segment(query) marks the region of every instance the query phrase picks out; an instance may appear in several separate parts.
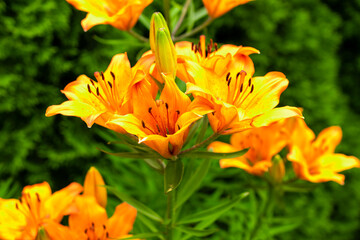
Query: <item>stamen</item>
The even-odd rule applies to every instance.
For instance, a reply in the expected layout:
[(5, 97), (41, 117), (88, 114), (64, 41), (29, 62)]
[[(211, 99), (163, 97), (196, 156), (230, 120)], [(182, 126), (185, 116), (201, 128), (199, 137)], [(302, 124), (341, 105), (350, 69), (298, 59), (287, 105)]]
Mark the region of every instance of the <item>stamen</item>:
[(91, 94), (92, 93), (91, 90), (90, 86), (91, 85), (87, 84), (87, 88), (89, 93)]
[(229, 71), (226, 76), (226, 81), (229, 81), (230, 73)]
[(249, 86), (248, 84), (249, 88), (251, 84), (251, 77), (249, 80)]
[(105, 80), (104, 74), (101, 70), (101, 74), (102, 80)]
[(156, 124), (157, 129), (159, 133), (161, 132), (160, 128), (158, 124)]
[(166, 110), (167, 109), (169, 108), (168, 103), (165, 103)]
[(142, 121), (142, 127), (145, 128), (146, 128), (146, 126), (143, 120)]
[(97, 86), (96, 91), (97, 96), (101, 95), (100, 94), (99, 89)]
[(192, 41), (191, 45), (192, 43), (191, 48), (193, 52), (194, 50), (194, 43)]
[(176, 110), (176, 112), (179, 116), (180, 115), (180, 111), (178, 110)]
[(106, 228), (106, 226), (104, 224), (103, 227), (104, 231)]
[(181, 128), (178, 123), (177, 126), (179, 131)]
[(84, 231), (84, 232), (86, 235), (88, 231), (87, 227)]
[(149, 107), (148, 112), (151, 114), (152, 107)]
[(214, 45), (215, 51), (217, 51), (218, 50), (218, 46), (216, 42)]
[(39, 194), (36, 192), (37, 201), (40, 202), (41, 201), (40, 198)]
[(15, 205), (17, 210), (19, 210), (19, 207), (17, 202), (16, 205)]
[(110, 73), (113, 79), (114, 82), (115, 80), (115, 75), (111, 70)]
[(240, 94), (243, 90), (243, 84), (241, 84), (240, 90)]
[(254, 89), (254, 85), (252, 85), (250, 92), (251, 93), (252, 93)]
[(107, 83), (109, 84), (110, 88), (112, 88), (112, 86), (111, 82), (108, 81)]
[(230, 77), (227, 84), (229, 88), (232, 78)]

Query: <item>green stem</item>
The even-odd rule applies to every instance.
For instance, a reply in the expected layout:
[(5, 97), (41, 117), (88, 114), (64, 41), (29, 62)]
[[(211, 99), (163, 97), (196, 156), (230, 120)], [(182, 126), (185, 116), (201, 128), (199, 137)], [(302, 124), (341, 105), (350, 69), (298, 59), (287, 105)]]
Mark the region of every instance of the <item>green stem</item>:
[(168, 240), (172, 240), (173, 238), (174, 216), (175, 218), (175, 204), (176, 190), (174, 189), (166, 194), (167, 196), (167, 201), (166, 218), (166, 222), (167, 222), (166, 226), (166, 230), (165, 235), (166, 233), (165, 239)]
[(191, 36), (197, 33), (209, 25), (214, 19), (210, 17), (206, 20), (206, 21), (197, 27), (195, 28), (191, 31), (183, 34), (179, 36), (174, 38), (174, 41), (178, 41)]
[(148, 39), (137, 33), (131, 29), (127, 31), (128, 33), (137, 39), (143, 42), (147, 43), (148, 41)]
[(163, 0), (164, 16), (166, 21), (169, 28), (169, 29), (171, 28), (170, 9), (171, 5), (170, 4), (170, 0)]
[(193, 151), (207, 144), (212, 141), (214, 141), (218, 136), (219, 138), (220, 134), (215, 132), (214, 134), (213, 132), (213, 134), (203, 141), (197, 144), (196, 144), (193, 146), (180, 152), (178, 155), (183, 155)]
[(193, 0), (186, 0), (186, 1), (184, 5), (179, 19), (175, 27), (172, 32), (172, 39), (174, 39), (176, 34), (180, 27), (184, 19), (188, 9), (192, 1)]
[(274, 186), (269, 183), (268, 184), (267, 193), (267, 197), (266, 202), (260, 213), (257, 218), (256, 221), (255, 225), (250, 235), (249, 240), (255, 240), (258, 233), (261, 228), (261, 227), (266, 220), (267, 216), (268, 216), (272, 214), (274, 198), (275, 196)]

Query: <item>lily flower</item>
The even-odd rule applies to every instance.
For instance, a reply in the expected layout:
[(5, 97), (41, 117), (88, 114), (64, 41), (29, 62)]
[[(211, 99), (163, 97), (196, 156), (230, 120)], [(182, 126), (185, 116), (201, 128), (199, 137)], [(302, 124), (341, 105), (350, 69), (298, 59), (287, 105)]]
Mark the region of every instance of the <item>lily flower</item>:
[(83, 195), (88, 196), (93, 196), (101, 206), (105, 208), (107, 203), (107, 192), (105, 187), (105, 183), (101, 175), (98, 170), (95, 167), (91, 167), (88, 171), (85, 177), (84, 186), (84, 190)]
[(140, 99), (134, 101), (134, 113), (123, 116), (119, 116), (115, 118), (107, 123), (111, 128), (118, 127), (125, 129), (128, 133), (136, 135), (139, 139), (139, 143), (143, 143), (150, 147), (166, 158), (171, 158), (179, 153), (186, 139), (191, 124), (202, 117), (202, 115), (206, 114), (212, 111), (209, 107), (204, 104), (200, 104), (203, 99), (201, 98), (195, 101), (191, 102), (190, 98), (179, 89), (172, 77), (162, 74), (165, 84), (159, 100), (155, 100), (147, 88), (138, 88), (134, 93), (134, 99)]
[[(274, 108), (279, 102), (280, 95), (287, 87), (289, 83), (284, 74), (277, 72), (271, 72), (262, 77), (252, 77), (255, 71), (253, 63), (249, 56), (251, 53), (259, 53), (256, 49), (248, 47), (238, 47), (231, 45), (225, 45), (219, 49), (211, 42), (206, 48), (205, 43), (205, 37), (201, 36), (199, 45), (191, 45), (184, 43), (177, 45), (178, 61), (179, 66), (177, 76), (187, 83), (187, 93), (191, 93), (195, 98), (200, 96), (207, 99), (212, 105), (214, 112), (208, 115), (211, 126), (215, 132), (223, 134), (228, 134), (244, 130), (249, 128), (266, 126), (272, 122), (295, 116), (302, 116), (301, 111), (297, 108), (288, 106), (279, 108)], [(215, 46), (215, 52), (211, 51)]]
[[(134, 85), (150, 87), (153, 95), (154, 94), (153, 87), (145, 83), (148, 79), (141, 66), (137, 66), (132, 69), (126, 53), (115, 55), (106, 71), (101, 73), (97, 72), (94, 74), (97, 82), (84, 75), (79, 76), (76, 81), (69, 83), (62, 92), (69, 99), (60, 105), (55, 105), (48, 107), (45, 115), (49, 117), (58, 114), (80, 117), (86, 123), (89, 128), (95, 123), (102, 126), (107, 127), (105, 122), (117, 115), (124, 115), (132, 112), (131, 93), (131, 89)], [(119, 132), (124, 132), (124, 129), (112, 129)]]
[[(52, 194), (49, 184), (46, 182), (43, 183), (27, 186), (23, 189), (21, 199), (10, 199), (6, 200), (0, 199), (0, 238), (10, 240), (20, 239), (27, 240), (34, 240), (39, 235), (49, 236), (52, 234), (51, 230), (60, 226), (61, 228), (60, 222), (64, 215), (70, 214), (74, 209), (71, 208), (74, 198), (82, 191), (82, 186), (77, 183), (73, 183), (66, 187)], [(51, 224), (52, 228), (48, 228)]]
[(281, 122), (274, 123), (266, 127), (256, 128), (243, 131), (232, 135), (230, 139), (230, 144), (216, 141), (212, 143), (207, 147), (214, 152), (219, 152), (223, 153), (234, 152), (249, 148), (248, 152), (239, 157), (231, 159), (220, 159), (220, 167), (223, 168), (233, 167), (240, 168), (251, 174), (260, 176), (267, 172), (272, 165), (272, 158), (282, 150), (287, 144), (290, 136), (289, 132), (284, 129), (284, 124), (282, 120)]
[(118, 29), (127, 31), (131, 29), (136, 23), (142, 12), (153, 0), (99, 0), (101, 1), (93, 0), (67, 0), (67, 2), (74, 6), (77, 9), (81, 11), (88, 12), (86, 18), (82, 20), (81, 24), (84, 30), (87, 31), (96, 25), (103, 24), (108, 24)]
[(221, 16), (229, 11), (235, 7), (239, 5), (245, 4), (252, 0), (203, 0), (203, 3), (208, 12), (208, 15), (213, 18), (217, 18)]
[(336, 146), (340, 143), (342, 136), (342, 131), (340, 127), (334, 126), (322, 130), (315, 140), (315, 135), (302, 119), (295, 119), (296, 123), (293, 132), (293, 136), (290, 143), (290, 151), (286, 158), (293, 163), (293, 168), (298, 177), (304, 180), (316, 183), (331, 181), (337, 182), (342, 185), (344, 184), (345, 176), (337, 172), (339, 172), (356, 167), (360, 167), (360, 160), (353, 156), (349, 156), (339, 153), (334, 153)]

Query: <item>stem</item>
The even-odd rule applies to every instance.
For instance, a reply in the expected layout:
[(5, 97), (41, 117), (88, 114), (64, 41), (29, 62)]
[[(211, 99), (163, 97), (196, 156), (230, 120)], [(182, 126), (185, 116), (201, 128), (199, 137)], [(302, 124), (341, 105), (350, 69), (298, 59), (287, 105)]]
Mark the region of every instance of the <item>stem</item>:
[(147, 43), (149, 40), (141, 35), (137, 33), (131, 29), (127, 31), (128, 33), (137, 39), (143, 42)]
[(174, 39), (176, 34), (180, 27), (184, 19), (188, 9), (190, 5), (192, 0), (186, 0), (185, 4), (184, 5), (179, 19), (175, 27), (172, 32), (172, 39)]
[(266, 216), (271, 214), (273, 209), (272, 207), (274, 199), (275, 194), (274, 190), (274, 186), (269, 183), (268, 184), (267, 193), (267, 197), (265, 205), (262, 209), (256, 220), (255, 226), (254, 227), (251, 233), (249, 240), (255, 240), (258, 233), (263, 223), (266, 219), (268, 217)]
[(166, 194), (167, 196), (167, 200), (166, 219), (167, 223), (166, 226), (165, 239), (168, 240), (172, 240), (173, 236), (173, 232), (172, 232), (174, 224), (175, 208), (174, 209), (175, 204), (176, 190), (174, 189)]
[(163, 0), (164, 16), (170, 30), (171, 23), (170, 20), (170, 0)]
[(193, 146), (180, 152), (178, 155), (181, 155), (186, 154), (195, 150), (198, 148), (199, 148), (214, 140), (218, 137), (220, 136), (220, 134), (215, 132), (214, 134), (213, 132), (213, 134), (203, 141), (197, 144), (196, 144)]
[(182, 39), (193, 35), (200, 31), (204, 28), (208, 26), (214, 19), (209, 16), (207, 20), (203, 23), (197, 27), (195, 28), (191, 31), (183, 34), (179, 36), (174, 38), (174, 41), (178, 41)]

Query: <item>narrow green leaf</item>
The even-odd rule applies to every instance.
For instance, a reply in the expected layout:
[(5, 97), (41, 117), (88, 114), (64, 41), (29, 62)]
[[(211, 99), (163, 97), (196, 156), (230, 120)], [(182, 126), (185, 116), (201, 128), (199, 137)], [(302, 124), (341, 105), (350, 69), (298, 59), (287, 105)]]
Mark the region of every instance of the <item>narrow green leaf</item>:
[(211, 163), (208, 159), (204, 159), (203, 161), (198, 167), (194, 174), (185, 182), (183, 184), (179, 190), (177, 196), (177, 200), (175, 208), (179, 207), (190, 198), (193, 193), (198, 189), (202, 181), (206, 175), (210, 166), (210, 162)]
[(165, 193), (167, 193), (177, 188), (181, 181), (183, 176), (184, 168), (183, 164), (181, 160), (182, 159), (179, 159), (175, 161), (168, 161), (167, 166), (166, 164), (164, 179), (165, 185), (164, 183), (165, 189)]
[(117, 240), (121, 240), (136, 239), (143, 239), (153, 237), (158, 237), (160, 239), (164, 239), (162, 235), (162, 233), (158, 233), (160, 232), (156, 233), (144, 233), (133, 235), (130, 237), (122, 238)]
[(305, 184), (297, 183), (292, 183), (290, 184), (284, 184), (282, 187), (283, 190), (289, 192), (308, 192), (313, 190), (318, 186), (315, 184), (311, 184), (303, 183)]
[(187, 234), (189, 234), (193, 236), (202, 237), (210, 235), (218, 231), (218, 229), (199, 230), (197, 229), (186, 227), (179, 226), (175, 228)]
[(229, 210), (234, 206), (242, 199), (249, 195), (249, 194), (250, 193), (246, 192), (240, 195), (232, 200), (227, 200), (223, 202), (218, 205), (206, 210), (201, 211), (191, 215), (189, 215), (178, 221), (177, 224), (185, 224), (199, 222), (205, 219), (211, 218), (213, 222), (214, 221), (218, 218), (224, 213)]
[(139, 18), (139, 22), (149, 30), (150, 30), (150, 19), (146, 16), (143, 14), (141, 14)]
[(154, 225), (153, 221), (152, 221), (144, 215), (140, 213), (138, 213), (136, 217), (136, 219), (140, 221), (152, 232), (157, 232), (158, 230), (156, 226)]
[(122, 192), (121, 192), (115, 188), (114, 187), (106, 186), (106, 188), (121, 200), (128, 203), (129, 204), (136, 208), (137, 210), (138, 211), (151, 219), (156, 221), (159, 222), (163, 222), (163, 219), (154, 211), (142, 203), (138, 201), (133, 198)]
[(203, 152), (197, 151), (185, 153), (181, 155), (178, 156), (180, 157), (194, 158), (205, 159), (217, 159), (215, 160), (223, 159), (234, 158), (239, 157), (245, 154), (248, 150), (249, 149), (243, 149), (243, 150), (235, 152), (228, 153), (224, 153), (208, 152)]
[(140, 47), (145, 45), (145, 43), (138, 41), (134, 40), (133, 38), (131, 39), (120, 39), (122, 40), (116, 39), (105, 39), (100, 37), (96, 35), (95, 34), (93, 38), (97, 41), (103, 44), (111, 45), (124, 46), (122, 45), (133, 47)]
[(124, 152), (112, 153), (99, 148), (99, 150), (107, 154), (124, 158), (139, 159), (157, 159), (162, 158), (159, 154), (155, 153), (139, 152)]
[(279, 226), (273, 226), (273, 224), (269, 230), (269, 234), (272, 236), (274, 236), (283, 233), (291, 231), (302, 225), (302, 221), (295, 221), (297, 222), (292, 222), (288, 224)]

